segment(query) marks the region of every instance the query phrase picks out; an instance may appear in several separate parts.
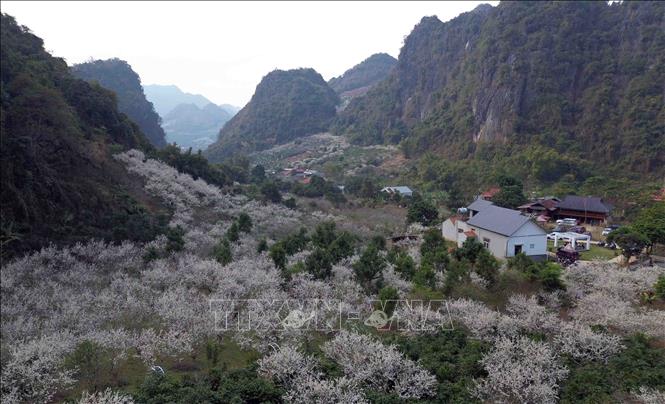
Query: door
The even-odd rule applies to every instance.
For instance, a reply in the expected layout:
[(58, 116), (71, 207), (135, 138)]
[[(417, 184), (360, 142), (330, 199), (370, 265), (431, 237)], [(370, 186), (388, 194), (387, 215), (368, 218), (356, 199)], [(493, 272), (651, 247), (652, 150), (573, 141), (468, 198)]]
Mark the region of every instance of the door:
[(522, 253), (522, 247), (524, 246), (520, 245), (515, 245), (514, 248), (514, 255), (516, 255), (520, 253)]

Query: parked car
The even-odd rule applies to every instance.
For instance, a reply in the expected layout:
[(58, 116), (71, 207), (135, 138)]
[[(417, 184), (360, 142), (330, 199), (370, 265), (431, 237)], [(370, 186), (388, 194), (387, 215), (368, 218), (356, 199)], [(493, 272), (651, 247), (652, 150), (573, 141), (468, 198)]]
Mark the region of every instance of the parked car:
[(578, 224), (578, 223), (577, 219), (571, 218), (564, 218), (563, 220), (563, 224), (567, 225), (571, 225), (574, 226)]
[(547, 234), (547, 239), (550, 240), (554, 240), (556, 236), (559, 233), (557, 232), (552, 232)]
[(610, 227), (605, 227), (607, 228), (604, 228), (601, 234), (602, 236), (606, 236), (614, 230)]

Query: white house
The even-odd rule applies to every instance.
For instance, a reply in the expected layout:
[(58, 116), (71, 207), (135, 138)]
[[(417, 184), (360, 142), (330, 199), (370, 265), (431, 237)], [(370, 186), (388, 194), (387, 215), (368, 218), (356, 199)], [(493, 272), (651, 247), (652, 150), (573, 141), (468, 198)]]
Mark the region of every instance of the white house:
[(409, 187), (405, 186), (396, 186), (392, 187), (384, 187), (381, 191), (381, 192), (385, 192), (390, 194), (394, 194), (397, 193), (404, 197), (411, 197), (413, 196), (413, 192)]
[(512, 257), (521, 252), (530, 257), (537, 260), (545, 259), (547, 255), (547, 232), (526, 216), (522, 215), (519, 211), (498, 207), (487, 201), (478, 199), (467, 207), (469, 213), (468, 217), (453, 216), (442, 223), (442, 234), (445, 239), (450, 240), (461, 246), (467, 238), (474, 237), (486, 247), (495, 257), (503, 259)]

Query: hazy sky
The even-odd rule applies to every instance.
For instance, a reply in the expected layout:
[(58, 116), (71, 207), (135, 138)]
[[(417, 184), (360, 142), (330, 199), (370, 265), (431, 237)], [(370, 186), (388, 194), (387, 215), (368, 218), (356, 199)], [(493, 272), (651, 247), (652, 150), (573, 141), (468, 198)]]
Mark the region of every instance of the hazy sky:
[(70, 65), (90, 59), (104, 59), (115, 57), (127, 60), (141, 77), (143, 84), (173, 84), (188, 92), (202, 94), (217, 103), (230, 103), (241, 107), (249, 100), (261, 78), (271, 70), (310, 67), (315, 69), (327, 80), (342, 73), (374, 53), (385, 52), (397, 57), (404, 39), (423, 16), (437, 15), (442, 21), (446, 21), (481, 4), (493, 2), (242, 2), (25, 2), (1, 1), (2, 12), (10, 14), (44, 40), (46, 49), (56, 56), (65, 58)]

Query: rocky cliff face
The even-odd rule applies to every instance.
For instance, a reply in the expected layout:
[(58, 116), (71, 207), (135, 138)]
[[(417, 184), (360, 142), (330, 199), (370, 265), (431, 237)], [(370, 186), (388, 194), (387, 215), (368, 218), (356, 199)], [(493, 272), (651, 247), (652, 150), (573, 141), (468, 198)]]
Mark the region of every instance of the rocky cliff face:
[(326, 131), (335, 115), (335, 108), (340, 99), (314, 69), (297, 69), (287, 71), (275, 70), (264, 77), (257, 87), (255, 93), (249, 103), (232, 118), (220, 131), (218, 141), (210, 146), (204, 153), (211, 161), (218, 161), (237, 153), (247, 153), (272, 147), (277, 144), (282, 144), (304, 136)]
[(385, 53), (379, 53), (371, 56), (345, 72), (341, 76), (332, 78), (328, 83), (332, 89), (340, 95), (344, 107), (354, 98), (366, 94), (373, 86), (386, 78), (398, 62), (395, 58)]
[(406, 39), (396, 67), (387, 80), (350, 104), (337, 121), (335, 130), (347, 134), (357, 143), (403, 142), (406, 153), (416, 154), (428, 150), (436, 150), (448, 156), (462, 158), (473, 153), (479, 143), (539, 144), (595, 161), (618, 162), (635, 171), (648, 172), (663, 168), (665, 117), (665, 4), (657, 2), (610, 4), (598, 2), (507, 2), (495, 7), (483, 5), (444, 24), (435, 17), (424, 17)]

